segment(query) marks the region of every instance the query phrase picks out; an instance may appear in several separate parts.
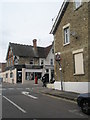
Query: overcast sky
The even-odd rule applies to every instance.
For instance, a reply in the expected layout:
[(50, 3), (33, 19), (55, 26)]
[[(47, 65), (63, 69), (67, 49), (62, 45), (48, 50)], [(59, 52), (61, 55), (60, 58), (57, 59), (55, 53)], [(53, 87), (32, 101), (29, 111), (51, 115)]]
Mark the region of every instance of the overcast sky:
[(53, 40), (53, 36), (49, 34), (50, 31), (53, 24), (52, 19), (53, 17), (54, 19), (57, 15), (61, 6), (63, 0), (1, 0), (0, 5), (0, 62), (5, 62), (5, 58), (6, 56), (9, 43), (9, 42), (16, 43), (24, 44), (28, 45), (32, 45), (32, 41), (35, 37), (37, 40), (37, 45), (45, 47), (51, 44)]

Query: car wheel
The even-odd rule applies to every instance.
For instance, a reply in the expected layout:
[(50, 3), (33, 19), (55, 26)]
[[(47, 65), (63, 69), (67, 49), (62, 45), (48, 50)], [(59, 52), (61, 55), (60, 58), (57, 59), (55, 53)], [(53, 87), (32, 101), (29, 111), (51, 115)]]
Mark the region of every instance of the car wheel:
[(84, 112), (86, 114), (90, 114), (90, 106), (87, 100), (84, 100), (82, 103), (82, 108), (81, 106), (82, 112)]

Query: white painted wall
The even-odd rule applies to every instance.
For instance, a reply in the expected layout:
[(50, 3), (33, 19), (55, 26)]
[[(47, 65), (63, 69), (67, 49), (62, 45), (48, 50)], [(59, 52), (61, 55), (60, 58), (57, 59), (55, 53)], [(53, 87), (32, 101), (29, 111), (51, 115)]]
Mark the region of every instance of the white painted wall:
[(22, 68), (22, 84), (25, 83), (25, 68)]
[(3, 82), (7, 81), (6, 80), (6, 76), (5, 72), (1, 72), (0, 75), (1, 78), (3, 78)]
[[(14, 80), (14, 83), (16, 83), (16, 77), (17, 73), (16, 75), (16, 69), (14, 69), (13, 71), (12, 69), (13, 75), (13, 76), (14, 77), (10, 78), (10, 70), (6, 71), (7, 72), (2, 72), (1, 75), (3, 79), (3, 83), (4, 82), (12, 83), (13, 81), (11, 80)], [(6, 78), (6, 73), (8, 73), (8, 78)]]
[(53, 66), (54, 64), (54, 53), (53, 55), (52, 51), (53, 45), (45, 61), (45, 65), (50, 65), (50, 60), (53, 59)]
[[(85, 93), (90, 92), (90, 82), (63, 82), (63, 90), (66, 91), (74, 92), (79, 93)], [(55, 80), (54, 85), (54, 89), (61, 90), (61, 82), (56, 82)]]
[(41, 62), (43, 59), (43, 65), (45, 65), (45, 58), (39, 58), (39, 63), (41, 66)]

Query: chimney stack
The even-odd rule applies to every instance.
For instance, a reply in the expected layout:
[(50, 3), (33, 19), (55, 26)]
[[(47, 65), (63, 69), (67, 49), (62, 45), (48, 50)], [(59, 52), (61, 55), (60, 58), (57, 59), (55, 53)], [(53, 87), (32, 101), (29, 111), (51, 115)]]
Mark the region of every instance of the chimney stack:
[(37, 40), (35, 38), (33, 41), (33, 46), (35, 50), (37, 47)]

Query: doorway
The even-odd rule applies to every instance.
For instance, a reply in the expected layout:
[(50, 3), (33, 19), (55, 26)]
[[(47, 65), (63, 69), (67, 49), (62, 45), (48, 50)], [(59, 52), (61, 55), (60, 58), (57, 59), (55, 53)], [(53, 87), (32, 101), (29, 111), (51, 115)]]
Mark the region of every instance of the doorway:
[(22, 69), (17, 69), (17, 83), (21, 83), (22, 81)]

